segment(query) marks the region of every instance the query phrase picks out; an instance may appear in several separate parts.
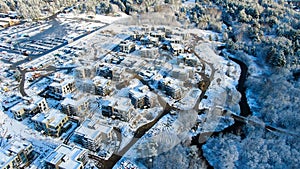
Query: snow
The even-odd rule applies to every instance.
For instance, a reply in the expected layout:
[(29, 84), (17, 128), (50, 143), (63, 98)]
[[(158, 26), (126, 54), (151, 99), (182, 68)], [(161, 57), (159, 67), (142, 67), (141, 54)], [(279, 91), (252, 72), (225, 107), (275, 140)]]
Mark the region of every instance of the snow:
[(30, 165), (39, 167), (41, 165), (41, 161), (43, 158), (42, 154), (49, 151), (53, 150), (57, 145), (61, 143), (61, 141), (57, 139), (55, 139), (41, 135), (40, 133), (33, 129), (28, 127), (29, 126), (21, 122), (15, 120), (10, 117), (2, 111), (0, 111), (0, 124), (2, 129), (1, 134), (5, 133), (4, 137), (10, 135), (12, 140), (17, 139), (24, 139), (32, 143), (33, 146), (35, 151), (41, 155), (39, 158), (34, 161), (34, 162)]
[[(261, 61), (256, 57), (249, 55), (246, 56), (248, 57), (247, 59), (238, 57), (238, 56), (229, 53), (225, 50), (223, 50), (223, 52), (226, 56), (230, 56), (230, 57), (242, 60), (248, 67), (248, 71), (252, 78), (253, 77), (259, 77), (263, 75), (264, 74), (268, 74), (269, 72), (269, 68), (265, 65), (260, 63)], [(261, 117), (261, 115), (259, 112), (261, 108), (261, 107), (257, 102), (255, 98), (255, 93), (252, 92), (251, 89), (247, 88), (245, 93), (246, 93), (247, 102), (254, 116)]]
[(112, 132), (113, 128), (112, 127), (100, 124), (98, 122), (87, 119), (81, 126), (77, 128), (75, 132), (79, 134), (79, 135), (83, 135), (90, 140), (96, 140), (100, 135), (104, 135), (108, 136)]
[[(43, 78), (41, 78), (37, 80), (32, 83), (27, 87), (28, 84), (26, 82), (25, 85), (26, 93), (31, 96), (32, 95), (36, 95), (43, 91), (44, 90), (51, 84), (51, 80), (49, 78), (45, 77)], [(29, 74), (28, 72), (26, 75), (26, 77), (28, 73)]]
[(183, 3), (186, 4), (195, 4), (195, 0), (187, 0)]
[(200, 56), (203, 60), (207, 61), (205, 67), (209, 66), (208, 62), (212, 65), (215, 70), (214, 74), (211, 69), (208, 75), (210, 76), (214, 76), (212, 81), (205, 94), (207, 98), (202, 99), (199, 105), (199, 110), (203, 110), (204, 114), (199, 115), (197, 120), (198, 124), (196, 132), (194, 134), (209, 132), (216, 132), (221, 131), (234, 123), (233, 118), (223, 115), (223, 110), (231, 111), (231, 112), (239, 115), (240, 111), (238, 103), (241, 97), (235, 86), (238, 84), (238, 80), (241, 72), (239, 65), (214, 53), (209, 44), (202, 44), (196, 47), (196, 51)]
[(201, 94), (202, 93), (200, 89), (194, 88), (190, 89), (189, 91), (179, 102), (175, 103), (174, 102), (174, 106), (182, 110), (188, 110), (192, 109), (196, 105), (196, 101), (197, 101)]
[[(197, 29), (193, 28), (193, 29), (184, 30), (184, 32), (194, 33), (198, 35), (198, 36), (202, 38), (206, 41), (209, 41), (211, 36), (212, 38), (213, 40), (214, 38), (214, 37), (218, 36), (218, 38), (221, 42), (222, 38), (222, 37), (220, 33), (217, 33), (209, 30), (205, 30)], [(219, 42), (215, 42), (213, 43), (217, 43)]]
[(184, 111), (179, 113), (179, 115), (166, 115), (161, 118), (143, 137), (136, 142), (133, 146), (122, 158), (113, 168), (120, 168), (124, 167), (124, 161), (129, 161), (135, 164), (139, 167), (143, 168), (144, 166), (140, 166), (137, 159), (142, 158), (147, 158), (155, 156), (162, 153), (166, 152), (179, 143), (187, 137), (188, 131), (193, 123), (194, 122), (188, 123), (183, 122), (186, 120), (191, 121), (190, 119), (197, 119), (191, 116), (196, 115), (196, 112)]
[(60, 169), (61, 168), (76, 169), (80, 167), (82, 164), (82, 162), (78, 161), (78, 158), (81, 158), (81, 156), (86, 150), (79, 147), (72, 147), (65, 145), (61, 145), (50, 154), (46, 159), (47, 162), (53, 164), (58, 164)]
[[(172, 87), (182, 89), (184, 93), (182, 99), (176, 103), (174, 99), (167, 97), (162, 92), (158, 92), (168, 103), (173, 104), (183, 111), (177, 112), (173, 115), (166, 115), (151, 129), (138, 142), (124, 157), (138, 157), (137, 152), (139, 148), (145, 149), (150, 148), (143, 156), (149, 156), (164, 152), (175, 146), (188, 136), (189, 131), (197, 121), (206, 124), (203, 126), (198, 126), (197, 132), (219, 131), (233, 124), (233, 119), (224, 116), (220, 113), (224, 110), (228, 109), (238, 114), (237, 108), (239, 97), (235, 88), (240, 72), (239, 66), (234, 63), (226, 64), (230, 61), (215, 54), (210, 44), (206, 43), (196, 47), (196, 51), (205, 62), (206, 69), (204, 73), (208, 76), (214, 76), (210, 86), (206, 93), (208, 99), (203, 99), (199, 108), (202, 109), (208, 107), (208, 113), (198, 116), (198, 112), (193, 109), (202, 92), (200, 89), (183, 87), (182, 80), (175, 79)], [(126, 26), (118, 24), (110, 24), (116, 21), (129, 17), (122, 12), (120, 17), (96, 15), (92, 19), (85, 15), (64, 14), (58, 17), (63, 23), (80, 31), (75, 33), (68, 32), (69, 38), (77, 37), (84, 29), (88, 30), (98, 26), (104, 26), (99, 30), (94, 32), (75, 42), (71, 41), (68, 45), (57, 51), (52, 52), (38, 59), (24, 64), (23, 66), (38, 66), (42, 63), (51, 62), (56, 59), (61, 61), (61, 64), (70, 64), (80, 66), (85, 66), (90, 64), (97, 60), (103, 59), (106, 53), (114, 48), (122, 41), (130, 37), (130, 32)], [(121, 129), (121, 134), (122, 138), (119, 150), (122, 150), (134, 138), (134, 132), (141, 126), (150, 122), (162, 112), (162, 107), (158, 106), (153, 108), (145, 109), (134, 109), (128, 96), (129, 90), (141, 84), (139, 80), (131, 80), (129, 86), (115, 91), (116, 97), (104, 97), (114, 102), (120, 102), (115, 108), (126, 112), (132, 108), (132, 117), (129, 122), (123, 122), (115, 119), (110, 125)], [(64, 134), (61, 138), (56, 139), (43, 136), (38, 132), (34, 130), (33, 124), (28, 118), (22, 122), (15, 121), (2, 112), (7, 118), (3, 122), (8, 128), (16, 125), (18, 129), (10, 130), (11, 134), (15, 137), (21, 137), (32, 142), (34, 147), (41, 156), (34, 162), (32, 167), (40, 168), (40, 161), (56, 146), (62, 142), (61, 139), (71, 133)], [(122, 74), (121, 80), (126, 78), (130, 79), (134, 71), (138, 72), (145, 67), (145, 62), (152, 62), (152, 60), (141, 61), (137, 52), (133, 54), (125, 55), (125, 60), (120, 66), (112, 67), (121, 71), (117, 72)], [(208, 41), (210, 36), (220, 35), (210, 31), (203, 31), (198, 29), (186, 30), (178, 28), (174, 29), (176, 34), (194, 33)], [(30, 83), (30, 94), (35, 94), (43, 88), (50, 84), (48, 80), (42, 80), (31, 85)], [(84, 52), (77, 57), (65, 54), (64, 49), (69, 49), (73, 46), (84, 46)], [(80, 127), (77, 130), (88, 135), (92, 140), (99, 132), (111, 132), (112, 128), (100, 128), (98, 132), (94, 133), (90, 130)], [(51, 99), (47, 99), (49, 107), (59, 109), (60, 104), (70, 103), (71, 101), (67, 99), (63, 102), (58, 101)], [(156, 66), (167, 72), (173, 68), (174, 59), (170, 61), (162, 64), (150, 66)], [(231, 104), (227, 104), (229, 96), (228, 91), (233, 93)], [(94, 21), (90, 23), (79, 21), (77, 24), (76, 21), (85, 19)], [(59, 56), (53, 56), (60, 52), (66, 59), (59, 58)], [(58, 119), (52, 122), (55, 127), (61, 121)], [(133, 89), (134, 93), (139, 97), (144, 96), (137, 92)], [(55, 112), (55, 117), (63, 116)], [(72, 163), (65, 163), (64, 166), (70, 166)], [(213, 65), (214, 69), (209, 67), (210, 63)], [(72, 125), (73, 131), (77, 125)], [(129, 68), (125, 72), (125, 67)], [(67, 79), (62, 83), (67, 83)], [(102, 117), (104, 120), (109, 118)], [(25, 87), (29, 86), (27, 82)], [(94, 110), (100, 113), (102, 111)], [(106, 145), (104, 149), (110, 146)], [(11, 126), (6, 122), (10, 122)]]
[[(219, 99), (221, 93), (225, 92), (229, 89), (234, 94), (238, 94), (238, 93), (235, 86), (238, 84), (238, 80), (241, 72), (239, 65), (218, 55), (216, 55), (210, 47), (210, 44), (203, 44), (196, 47), (196, 51), (200, 56), (202, 59), (212, 64), (215, 70), (214, 77), (207, 91), (206, 92), (207, 97), (208, 95), (208, 99), (211, 99), (210, 103), (221, 106), (225, 106), (222, 102), (222, 98), (221, 98)], [(221, 103), (220, 101), (216, 102), (216, 100), (220, 100), (221, 99)], [(206, 64), (206, 68), (210, 65)], [(226, 76), (226, 71), (228, 71), (228, 72)], [(238, 112), (235, 113), (239, 114)], [(227, 75), (229, 74), (230, 76)], [(240, 100), (235, 100), (238, 101)]]
[(214, 116), (207, 114), (201, 114), (203, 115), (198, 115), (198, 122), (200, 123), (195, 133), (208, 133), (219, 132), (230, 126), (234, 124), (234, 119), (228, 116)]
[[(116, 21), (121, 20), (125, 18), (126, 18), (130, 17), (126, 14), (122, 12), (118, 12), (117, 14), (121, 15), (119, 16), (113, 16), (97, 15), (99, 14), (95, 15), (79, 14), (70, 13), (66, 14), (60, 14), (58, 17), (70, 19), (78, 18), (81, 19), (87, 19), (93, 22), (98, 21), (103, 22), (101, 23), (111, 24)], [(89, 18), (89, 16), (91, 16), (94, 18)]]
[(247, 88), (246, 93), (247, 102), (251, 110), (253, 115), (257, 117), (261, 117), (261, 114), (259, 112), (261, 108), (257, 102), (254, 96), (255, 96), (255, 92), (254, 94), (249, 88), (248, 90)]
[(18, 31), (18, 35), (21, 34), (25, 35), (23, 34), (25, 34), (29, 36), (30, 37), (34, 36), (35, 35), (36, 35), (41, 32), (41, 30), (48, 29), (53, 26), (51, 24), (50, 26), (47, 22), (46, 24), (44, 24), (37, 26), (31, 28), (21, 32), (20, 34)]
[(252, 76), (259, 76), (263, 74), (264, 73), (268, 72), (268, 67), (264, 64), (259, 63), (262, 62), (258, 58), (251, 55), (247, 55), (248, 58), (242, 58), (236, 55), (234, 55), (230, 53), (225, 50), (221, 51), (226, 55), (224, 56), (229, 56), (236, 59), (243, 61), (248, 67), (248, 71), (251, 75)]
[(127, 168), (134, 169), (145, 169), (148, 168), (143, 165), (143, 164), (135, 162), (133, 158), (132, 160), (129, 158), (125, 158), (121, 160), (112, 168), (115, 169), (129, 169)]
[(120, 146), (118, 150), (119, 151), (121, 151), (125, 146), (129, 144), (132, 139), (134, 139), (132, 135), (124, 134), (122, 134), (122, 142), (121, 140)]
[(7, 152), (4, 152), (0, 151), (0, 166), (1, 166), (5, 164), (6, 164), (7, 160), (8, 162), (9, 160), (15, 158), (13, 156), (9, 156), (5, 153)]

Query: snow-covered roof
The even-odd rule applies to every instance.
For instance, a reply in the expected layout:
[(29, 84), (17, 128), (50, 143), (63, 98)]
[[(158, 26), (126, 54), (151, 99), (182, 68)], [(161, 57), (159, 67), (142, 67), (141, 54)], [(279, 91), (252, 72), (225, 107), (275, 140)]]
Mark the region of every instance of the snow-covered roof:
[(0, 27), (3, 26), (4, 27), (9, 25), (9, 21), (0, 21)]
[(31, 145), (31, 143), (26, 141), (19, 141), (13, 140), (15, 141), (10, 142), (7, 146), (3, 147), (0, 148), (0, 166), (1, 168), (5, 166), (11, 162), (12, 160), (16, 158), (17, 154), (18, 154), (29, 146)]
[(6, 152), (1, 149), (0, 150), (0, 166), (1, 168), (5, 166), (9, 163), (11, 162), (9, 161), (11, 161), (16, 157), (9, 154), (6, 153), (8, 152)]
[(55, 165), (57, 165), (59, 162), (59, 168), (77, 169), (84, 164), (82, 162), (77, 160), (81, 156), (86, 153), (86, 150), (77, 146), (73, 147), (62, 144), (58, 147), (50, 154), (46, 157), (45, 161), (48, 163)]
[(129, 111), (132, 107), (133, 109), (133, 105), (131, 104), (131, 100), (128, 98), (123, 97), (119, 98), (114, 98), (117, 99), (117, 103), (116, 103), (114, 108), (120, 111), (125, 111), (123, 112)]
[(44, 100), (46, 100), (42, 97), (38, 96), (33, 96), (31, 97), (24, 97), (24, 102), (21, 102), (13, 106), (10, 110), (14, 112), (17, 112), (23, 109), (27, 110), (31, 110), (38, 106), (38, 104)]
[(90, 140), (95, 140), (100, 136), (101, 132), (98, 130), (86, 127), (87, 126), (81, 126), (77, 128), (75, 132), (75, 134), (82, 135), (86, 138)]
[(110, 80), (109, 80), (105, 78), (100, 76), (95, 76), (97, 77), (93, 78), (93, 81), (95, 85), (100, 86), (104, 86), (108, 83), (109, 83)]
[(175, 50), (180, 50), (184, 49), (183, 45), (179, 44), (171, 43), (171, 47)]
[(132, 90), (129, 91), (132, 96), (132, 97), (137, 98), (141, 98), (145, 96), (145, 94), (143, 93), (132, 89)]
[(150, 36), (149, 39), (150, 41), (154, 42), (158, 42), (159, 40), (159, 38), (158, 37), (154, 37)]
[(33, 121), (35, 121), (46, 124), (48, 123), (49, 125), (50, 126), (55, 128), (62, 120), (66, 118), (67, 115), (62, 113), (60, 113), (60, 111), (56, 109), (50, 109), (48, 112), (44, 113), (39, 113), (37, 114), (33, 117), (32, 118)]
[(192, 59), (197, 59), (197, 58), (194, 54), (188, 53), (183, 53), (178, 56), (179, 59), (184, 58), (189, 59), (194, 58)]
[(153, 71), (145, 70), (141, 70), (141, 73), (142, 75), (148, 77), (146, 78), (150, 78), (157, 72)]
[(149, 91), (149, 87), (146, 85), (144, 85), (140, 87), (137, 89), (141, 92), (145, 92)]
[(165, 32), (164, 32), (160, 30), (156, 31), (152, 31), (151, 30), (150, 35), (158, 37), (156, 36), (165, 36)]
[(78, 102), (70, 98), (65, 98), (61, 103), (61, 105), (69, 105), (76, 106), (77, 103)]
[(39, 113), (37, 114), (33, 117), (31, 118), (33, 121), (40, 122), (42, 123), (45, 118), (45, 114), (43, 113)]
[(107, 135), (112, 132), (113, 128), (111, 126), (107, 126), (99, 123), (99, 122), (95, 120), (88, 119), (84, 121), (82, 125), (75, 130), (75, 133), (79, 135), (84, 135), (85, 138), (92, 140), (96, 140), (102, 134)]
[(180, 36), (172, 35), (172, 37), (170, 38), (166, 38), (165, 40), (170, 42), (173, 43), (180, 43), (182, 41), (182, 37)]
[(124, 68), (115, 66), (113, 66), (112, 69), (113, 72), (116, 73), (121, 74), (124, 70)]
[(9, 18), (8, 18), (1, 18), (0, 21), (3, 22), (9, 22), (13, 20)]
[(59, 83), (60, 82), (53, 82), (49, 85), (52, 87), (60, 87), (65, 86), (69, 84), (74, 82), (76, 80), (72, 79), (64, 79), (64, 80)]
[(56, 113), (49, 114), (48, 118), (47, 116), (46, 119), (47, 121), (51, 121), (49, 125), (50, 126), (55, 127), (59, 125), (61, 121), (67, 117), (67, 115), (59, 112), (54, 112)]
[(120, 46), (128, 46), (136, 44), (135, 43), (131, 41), (127, 40), (123, 41), (120, 43)]
[(13, 112), (18, 112), (22, 110), (23, 109), (24, 111), (25, 105), (21, 102), (13, 106), (10, 110)]
[(5, 149), (16, 154), (17, 154), (28, 147), (30, 144), (31, 146), (31, 143), (26, 141), (12, 141), (9, 145), (5, 147)]
[(4, 99), (3, 100), (3, 104), (2, 102), (3, 107), (7, 108), (11, 107), (16, 104), (22, 101), (21, 97), (14, 95), (10, 95), (12, 96), (9, 96)]
[(165, 79), (164, 77), (163, 83), (168, 84), (174, 84), (175, 83), (175, 79), (174, 79), (170, 77), (166, 77)]
[(61, 84), (57, 82), (53, 82), (49, 85), (52, 87), (56, 87), (54, 88), (59, 87), (61, 86)]

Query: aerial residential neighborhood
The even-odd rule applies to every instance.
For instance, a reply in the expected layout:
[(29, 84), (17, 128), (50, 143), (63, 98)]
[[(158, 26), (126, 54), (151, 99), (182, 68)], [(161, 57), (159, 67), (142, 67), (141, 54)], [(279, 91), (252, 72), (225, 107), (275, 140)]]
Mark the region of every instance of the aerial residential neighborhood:
[[(285, 146), (295, 147), (293, 138), (299, 135), (296, 130), (289, 130), (285, 123), (270, 120), (269, 114), (259, 113), (265, 110), (262, 105), (270, 106), (269, 102), (261, 101), (266, 94), (254, 87), (259, 84), (266, 90), (272, 87), (270, 78), (281, 80), (279, 68), (269, 68), (267, 64), (284, 67), (295, 71), (287, 76), (293, 78), (294, 87), (289, 87), (296, 91), (297, 71), (297, 60), (289, 59), (284, 60), (283, 54), (292, 57), (296, 52), (289, 53), (283, 46), (290, 44), (278, 42), (282, 49), (275, 47), (266, 48), (272, 43), (273, 33), (279, 33), (287, 38), (294, 38), (283, 33), (280, 26), (274, 28), (279, 21), (273, 18), (267, 20), (246, 20), (256, 17), (253, 13), (262, 11), (268, 4), (260, 5), (254, 12), (243, 7), (236, 18), (228, 11), (236, 2), (177, 1), (153, 2), (102, 1), (72, 0), (63, 2), (59, 0), (27, 3), (42, 6), (36, 13), (30, 9), (25, 10), (26, 2), (0, 2), (0, 165), (1, 169), (16, 168), (41, 169), (50, 169), (143, 168), (249, 168), (248, 163), (243, 164), (243, 158), (251, 158), (241, 151), (248, 151), (252, 147), (245, 143), (256, 134), (269, 141), (274, 138), (281, 138), (281, 134), (289, 136)], [(280, 9), (292, 10), (297, 14), (299, 7), (298, 1), (276, 2)], [(274, 24), (265, 29), (267, 36), (256, 30), (263, 21)], [(269, 60), (264, 62), (260, 60), (264, 54)], [(235, 19), (244, 24), (236, 27)], [(286, 168), (295, 168), (296, 162)], [(299, 44), (293, 42), (293, 50)], [(255, 79), (261, 76), (265, 77), (260, 81)], [(281, 169), (285, 161), (277, 165)], [(293, 28), (283, 25), (292, 32)], [(289, 96), (289, 100), (298, 100)], [(272, 71), (279, 73), (273, 76)], [(265, 99), (273, 99), (269, 95)], [(264, 150), (272, 154), (272, 150)], [(274, 132), (279, 135), (273, 137)], [(247, 28), (247, 33), (242, 33)]]

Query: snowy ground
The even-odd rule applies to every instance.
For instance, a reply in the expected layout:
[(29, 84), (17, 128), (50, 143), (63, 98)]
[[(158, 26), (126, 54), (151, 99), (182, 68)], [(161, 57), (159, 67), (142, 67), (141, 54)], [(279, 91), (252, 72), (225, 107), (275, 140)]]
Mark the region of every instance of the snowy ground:
[[(175, 115), (166, 115), (151, 129), (127, 153), (124, 157), (137, 157), (138, 153), (142, 157), (156, 155), (164, 152), (175, 146), (188, 137), (190, 137), (189, 131), (197, 121), (205, 122), (205, 126), (200, 126), (197, 132), (221, 130), (232, 124), (232, 119), (227, 119), (222, 117), (222, 110), (227, 109), (235, 113), (239, 114), (238, 102), (240, 97), (235, 88), (239, 77), (240, 71), (239, 66), (232, 62), (222, 57), (215, 54), (213, 50), (211, 42), (198, 45), (195, 50), (202, 59), (212, 64), (215, 70), (213, 81), (206, 92), (207, 98), (201, 102), (199, 109), (208, 108), (208, 112), (200, 117), (195, 110), (189, 110), (195, 105), (195, 101), (200, 95), (202, 91), (194, 89), (195, 93), (190, 96), (190, 92), (179, 104), (179, 108), (184, 106), (192, 96), (193, 100), (192, 104), (184, 108), (191, 111), (176, 112)], [(68, 14), (58, 17), (64, 24), (75, 27), (80, 31), (85, 28), (87, 29), (106, 24), (110, 24), (99, 31), (94, 32), (79, 40), (74, 42), (70, 42), (68, 45), (57, 51), (52, 52), (40, 58), (22, 65), (24, 67), (28, 66), (38, 67), (43, 62), (48, 62), (60, 60), (64, 65), (83, 65), (80, 60), (87, 60), (92, 61), (102, 59), (102, 57), (130, 35), (130, 31), (127, 26), (120, 24), (112, 24), (111, 23), (117, 20), (121, 20), (127, 17), (124, 13), (120, 17), (100, 16), (96, 15), (91, 18), (86, 15), (76, 15)], [(32, 124), (27, 120), (20, 122), (13, 119), (11, 114), (6, 114), (1, 111), (1, 117), (0, 122), (2, 129), (1, 133), (12, 136), (12, 139), (17, 138), (23, 138), (32, 142), (37, 152), (41, 155), (38, 159), (34, 161), (33, 166), (40, 167), (41, 162), (48, 152), (54, 149), (58, 144), (62, 143), (62, 140), (43, 136), (38, 132), (34, 130)], [(143, 124), (150, 122), (153, 119), (147, 119), (144, 117), (136, 117), (137, 125), (129, 127), (127, 123), (120, 122), (117, 127), (121, 128), (122, 136), (122, 140), (119, 151), (128, 144), (133, 137), (134, 130)], [(77, 58), (69, 57), (65, 60), (56, 58), (55, 54), (61, 53), (66, 48), (76, 46), (84, 47), (86, 52)], [(182, 31), (196, 34), (204, 39), (204, 41), (209, 41), (210, 37), (220, 36), (210, 31), (204, 31), (196, 29), (187, 30), (173, 29), (178, 32)], [(93, 23), (87, 24), (82, 27), (71, 20), (78, 20), (93, 20)], [(60, 103), (54, 100), (48, 99), (49, 107), (57, 107)], [(209, 75), (213, 75), (212, 70), (207, 63), (205, 71)], [(140, 59), (136, 56), (126, 56), (129, 60)], [(33, 86), (32, 91), (40, 87), (37, 82), (37, 86)], [(209, 117), (216, 117), (210, 122), (206, 119)], [(47, 83), (42, 81), (39, 85), (43, 86)], [(151, 113), (153, 117), (158, 115), (154, 113)], [(29, 83), (25, 85), (28, 87)]]
[(50, 151), (55, 149), (58, 145), (62, 143), (62, 141), (61, 140), (48, 137), (42, 135), (37, 131), (33, 129), (33, 126), (29, 127), (25, 125), (26, 121), (22, 122), (17, 121), (13, 119), (12, 114), (6, 114), (2, 111), (0, 110), (0, 117), (1, 134), (4, 138), (8, 136), (11, 136), (11, 140), (25, 139), (32, 143), (35, 151), (41, 155), (31, 164), (31, 166), (35, 166), (40, 169), (43, 158), (47, 156)]
[(216, 54), (214, 52), (211, 48), (211, 44), (204, 43), (196, 47), (196, 51), (201, 57), (201, 58), (209, 63), (212, 63), (215, 70), (216, 70), (212, 81), (206, 92), (207, 99), (203, 99), (200, 103), (199, 110), (206, 110), (204, 115), (198, 116), (198, 122), (200, 122), (196, 133), (201, 132), (209, 132), (220, 131), (234, 123), (233, 119), (229, 117), (224, 117), (223, 110), (231, 111), (231, 112), (239, 115), (240, 111), (238, 103), (241, 97), (240, 93), (237, 91), (236, 87), (241, 71), (239, 65)]
[[(265, 65), (260, 64), (260, 65), (257, 64), (258, 62), (256, 57), (248, 55), (249, 58), (240, 58), (239, 56), (233, 55), (229, 53), (225, 50), (223, 50), (223, 52), (225, 55), (226, 56), (230, 56), (230, 57), (238, 59), (242, 59), (244, 63), (248, 66), (248, 70), (249, 74), (253, 77), (258, 77), (262, 76), (263, 72), (265, 73), (269, 71), (268, 70), (269, 68)], [(255, 93), (253, 93), (248, 87), (246, 90), (246, 96), (249, 107), (250, 107), (253, 114), (254, 115), (258, 117), (262, 116), (260, 115), (262, 114), (258, 113), (260, 111), (261, 107), (260, 107), (255, 99), (256, 98)], [(249, 59), (250, 58), (252, 59)]]
[(64, 19), (83, 19), (88, 20), (92, 22), (100, 22), (104, 23), (111, 24), (116, 21), (126, 18), (130, 17), (129, 16), (122, 12), (120, 12), (116, 13), (120, 16), (113, 16), (97, 15), (99, 14), (95, 15), (79, 14), (70, 13), (66, 14), (61, 14), (57, 17)]
[[(217, 99), (220, 95), (221, 94), (229, 90), (232, 91), (234, 96), (239, 94), (236, 88), (241, 71), (239, 65), (225, 58), (218, 55), (211, 49), (211, 45), (209, 44), (202, 44), (196, 47), (196, 51), (200, 56), (201, 58), (209, 63), (211, 63), (216, 71), (214, 75), (214, 77), (211, 83), (211, 84), (206, 92), (208, 96), (208, 99), (213, 98)], [(223, 104), (227, 101), (231, 101), (225, 98), (222, 100), (209, 101), (212, 103), (217, 104), (216, 106), (226, 106)], [(239, 96), (235, 96), (238, 97), (233, 101), (239, 101)], [(240, 114), (238, 113), (240, 112), (235, 112), (237, 110), (234, 108), (234, 112)], [(233, 107), (228, 107), (231, 108)]]
[[(137, 163), (135, 160), (139, 158), (146, 158), (156, 156), (163, 153), (168, 151), (185, 140), (188, 136), (188, 132), (194, 123), (192, 119), (196, 120), (196, 111), (183, 111), (176, 115), (166, 115), (159, 120), (141, 139), (139, 139), (123, 157), (120, 161), (125, 161), (123, 160), (129, 159), (135, 163)], [(119, 163), (115, 167), (121, 164)]]

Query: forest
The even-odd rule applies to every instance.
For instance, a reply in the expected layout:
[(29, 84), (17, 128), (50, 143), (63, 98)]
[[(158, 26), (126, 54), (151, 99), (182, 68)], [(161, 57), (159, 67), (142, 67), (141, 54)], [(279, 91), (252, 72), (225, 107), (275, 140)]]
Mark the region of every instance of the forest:
[[(286, 6), (283, 1), (276, 2), (268, 0), (221, 0), (205, 1), (199, 1), (193, 8), (181, 8), (179, 17), (188, 17), (190, 22), (201, 29), (206, 29), (215, 31), (223, 34), (223, 42), (225, 43), (226, 51), (229, 52), (239, 59), (246, 63), (249, 69), (246, 83), (247, 91), (247, 97), (252, 114), (248, 118), (276, 127), (299, 133), (300, 118), (299, 114), (300, 88), (300, 83), (298, 78), (300, 53), (300, 13)], [(202, 148), (205, 157), (214, 168), (299, 168), (299, 162), (296, 160), (300, 152), (299, 137), (285, 133), (279, 133), (267, 131), (262, 126), (255, 126), (247, 124), (243, 126), (241, 133), (222, 133), (217, 136), (211, 137)]]

